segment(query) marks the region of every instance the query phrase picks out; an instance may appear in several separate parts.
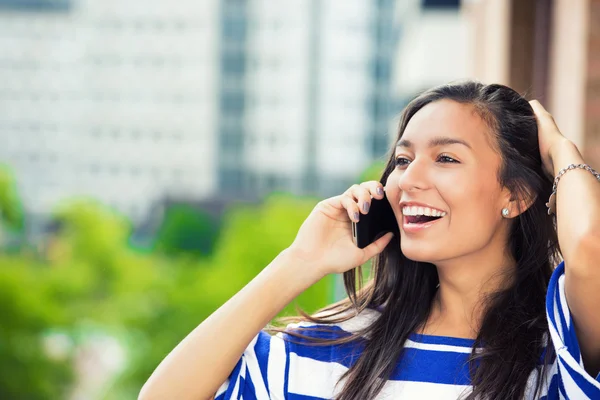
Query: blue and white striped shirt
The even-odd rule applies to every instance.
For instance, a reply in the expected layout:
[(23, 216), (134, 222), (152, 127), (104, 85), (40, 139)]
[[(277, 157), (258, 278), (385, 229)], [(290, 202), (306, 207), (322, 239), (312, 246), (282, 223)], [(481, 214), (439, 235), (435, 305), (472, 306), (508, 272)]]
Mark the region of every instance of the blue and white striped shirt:
[[(216, 400), (286, 399), (291, 400), (307, 400), (330, 399), (342, 390), (343, 381), (336, 387), (341, 376), (357, 360), (360, 353), (360, 345), (311, 346), (283, 340), (281, 334), (273, 336), (261, 331), (251, 342), (227, 380), (217, 392)], [(468, 361), (474, 341), (470, 339), (412, 334), (404, 345), (405, 351), (401, 362), (376, 399), (457, 399), (471, 392)], [(547, 400), (556, 399), (600, 399), (600, 373), (595, 379), (585, 372), (578, 344), (564, 292), (564, 262), (560, 262), (550, 281), (546, 301), (546, 305), (550, 334), (556, 353), (555, 359), (546, 371), (546, 384), (538, 398)], [(377, 311), (369, 309), (347, 321), (326, 327), (335, 329), (338, 333), (310, 333), (321, 337), (339, 337), (366, 326), (380, 315)], [(524, 399), (533, 399), (534, 384), (539, 370), (533, 370)], [(290, 327), (315, 326), (308, 323), (290, 324)]]

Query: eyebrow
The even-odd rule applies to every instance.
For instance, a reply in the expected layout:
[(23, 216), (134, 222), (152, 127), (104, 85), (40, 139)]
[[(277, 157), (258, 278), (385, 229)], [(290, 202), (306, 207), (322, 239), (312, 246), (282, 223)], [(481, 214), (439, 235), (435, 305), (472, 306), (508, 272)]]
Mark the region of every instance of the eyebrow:
[[(459, 144), (463, 145), (472, 150), (472, 147), (465, 141), (461, 139), (454, 138), (448, 137), (434, 137), (429, 141), (428, 146), (429, 148), (446, 145)], [(405, 147), (411, 149), (415, 146), (410, 140), (404, 139), (400, 139), (397, 143), (396, 147)]]

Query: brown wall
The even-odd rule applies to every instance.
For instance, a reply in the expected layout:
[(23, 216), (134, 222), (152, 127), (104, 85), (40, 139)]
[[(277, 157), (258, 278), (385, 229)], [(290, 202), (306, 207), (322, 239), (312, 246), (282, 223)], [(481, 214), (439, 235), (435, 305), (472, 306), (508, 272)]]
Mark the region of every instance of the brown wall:
[(471, 22), (471, 46), (472, 64), (471, 76), (484, 82), (496, 82), (506, 84), (528, 97), (538, 99), (551, 112), (564, 135), (578, 145), (587, 162), (600, 171), (600, 0), (480, 0), (463, 4), (463, 11)]
[(600, 0), (591, 0), (589, 11), (589, 30), (587, 50), (587, 78), (585, 84), (584, 137), (584, 155), (586, 159), (595, 169), (600, 170)]

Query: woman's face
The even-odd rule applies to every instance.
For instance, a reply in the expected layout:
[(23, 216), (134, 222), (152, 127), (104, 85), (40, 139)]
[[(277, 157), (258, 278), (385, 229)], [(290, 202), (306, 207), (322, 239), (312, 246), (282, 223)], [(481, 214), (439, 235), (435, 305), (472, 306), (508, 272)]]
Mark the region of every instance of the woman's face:
[[(493, 139), (490, 129), (471, 106), (448, 100), (441, 100), (426, 105), (411, 118), (395, 150), (396, 167), (387, 180), (386, 192), (400, 227), (401, 251), (410, 259), (438, 264), (456, 258), (479, 253), (483, 258), (504, 248), (506, 234), (499, 228), (507, 225), (502, 221), (501, 210), (509, 204), (510, 195), (507, 190), (502, 190), (497, 177), (501, 162), (500, 155), (494, 151), (490, 144)], [(444, 216), (430, 223), (410, 223), (418, 218), (410, 214), (429, 214), (426, 205)]]

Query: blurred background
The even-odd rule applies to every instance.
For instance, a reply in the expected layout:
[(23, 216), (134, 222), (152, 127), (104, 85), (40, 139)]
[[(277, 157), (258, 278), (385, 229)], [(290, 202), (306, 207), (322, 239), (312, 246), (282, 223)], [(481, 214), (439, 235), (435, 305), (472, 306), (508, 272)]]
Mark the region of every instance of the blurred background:
[[(419, 92), (435, 85), (465, 78), (507, 84), (529, 98), (537, 98), (551, 111), (564, 134), (577, 144), (592, 167), (600, 168), (600, 0), (178, 0), (0, 0), (0, 317), (0, 399), (132, 399), (161, 359), (193, 328), (243, 286), (292, 241), (302, 221), (320, 199), (340, 193), (353, 183), (378, 178), (402, 108)], [(330, 277), (315, 285), (281, 313), (294, 315), (296, 304), (310, 312), (344, 296), (339, 278)]]

